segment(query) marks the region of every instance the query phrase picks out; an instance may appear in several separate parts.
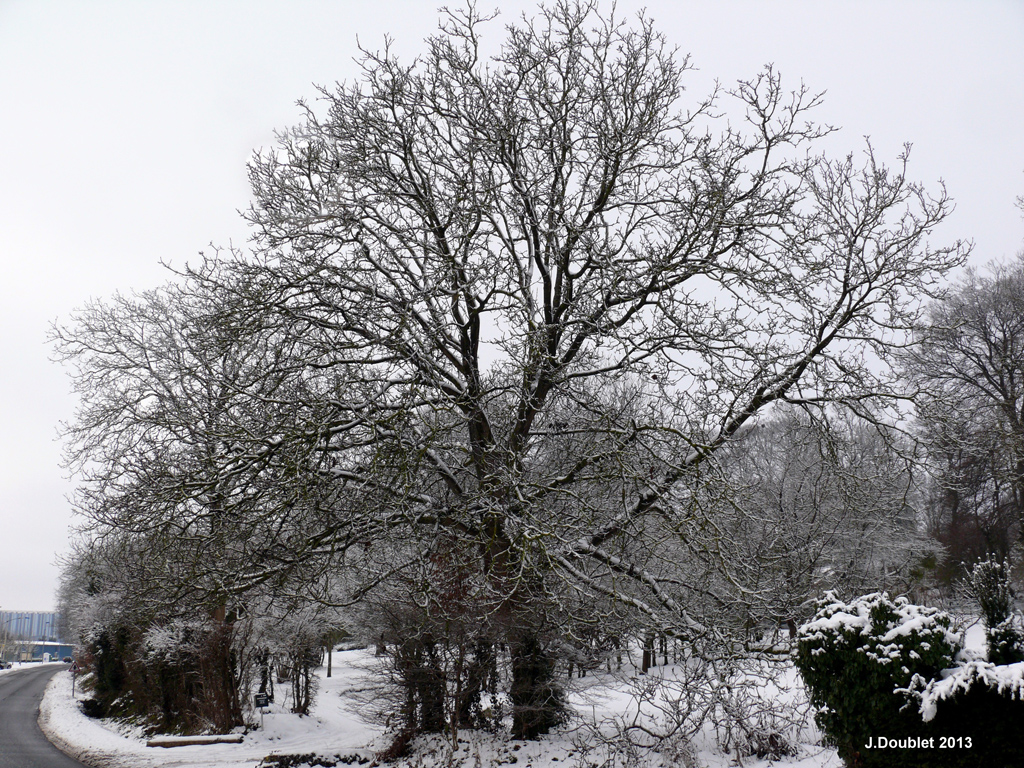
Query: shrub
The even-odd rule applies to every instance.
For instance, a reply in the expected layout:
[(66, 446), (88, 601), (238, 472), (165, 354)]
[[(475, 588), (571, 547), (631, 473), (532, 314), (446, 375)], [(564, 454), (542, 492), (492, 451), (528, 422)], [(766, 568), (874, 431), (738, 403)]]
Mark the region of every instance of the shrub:
[(937, 610), (910, 604), (905, 598), (890, 599), (886, 593), (875, 593), (844, 603), (829, 591), (819, 603), (813, 620), (799, 628), (796, 664), (808, 688), (812, 704), (819, 708), (815, 718), (828, 742), (836, 746), (841, 757), (851, 766), (909, 765), (907, 750), (864, 750), (870, 738), (902, 739), (921, 736), (927, 729), (905, 694), (896, 693), (896, 689), (908, 689), (914, 680), (934, 680), (944, 668), (952, 667), (962, 639), (951, 631), (950, 616)]
[[(977, 661), (961, 665), (941, 679), (928, 682), (919, 693), (919, 709), (937, 748), (930, 750), (929, 767), (952, 766), (959, 768), (999, 768), (1024, 765), (1024, 740), (1020, 736), (1020, 727), (1024, 719), (1024, 663), (1001, 665)], [(925, 681), (916, 680), (917, 688)]]
[(86, 712), (92, 716), (117, 718), (143, 727), (147, 734), (160, 733), (191, 734), (209, 732), (225, 732), (243, 723), (238, 691), (237, 667), (231, 627), (221, 622), (173, 620), (158, 624), (154, 622), (145, 627), (117, 621), (96, 625), (83, 635), (83, 651), (80, 655), (84, 669), (91, 673), (88, 683), (94, 697)]
[(986, 635), (988, 661), (995, 665), (1008, 665), (1024, 661), (1024, 631), (1021, 627), (1019, 618), (1012, 615), (995, 626), (987, 628)]
[(986, 559), (976, 563), (969, 577), (970, 590), (980, 606), (986, 627), (996, 627), (1010, 616), (1012, 605), (1013, 595), (1009, 580), (1009, 569), (1006, 563)]
[(92, 673), (91, 685), (93, 698), (89, 714), (94, 717), (106, 717), (111, 714), (122, 714), (114, 709), (123, 701), (129, 682), (130, 675), (127, 663), (130, 659), (130, 652), (135, 640), (127, 628), (120, 626), (111, 627), (95, 627), (89, 636), (84, 657), (87, 661), (86, 671)]
[(969, 590), (979, 604), (986, 629), (986, 639), (988, 651), (988, 661), (998, 666), (1024, 661), (1024, 633), (1017, 618), (1012, 614), (1013, 592), (1010, 583), (1009, 565), (1005, 562), (984, 560), (975, 564), (969, 578)]

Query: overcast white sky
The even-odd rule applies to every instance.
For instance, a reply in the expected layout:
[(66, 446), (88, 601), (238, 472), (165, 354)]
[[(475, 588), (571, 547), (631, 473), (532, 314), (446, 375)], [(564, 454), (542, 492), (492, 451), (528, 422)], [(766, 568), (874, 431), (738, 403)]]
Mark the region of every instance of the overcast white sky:
[[(166, 279), (160, 260), (182, 264), (211, 242), (244, 244), (248, 234), (236, 211), (247, 206), (246, 162), (252, 150), (273, 145), (273, 131), (298, 122), (297, 98), (315, 98), (314, 85), (354, 78), (357, 39), (374, 48), (390, 33), (398, 51), (415, 55), (423, 37), (435, 28), (442, 0), (237, 0), (89, 0), (0, 0), (0, 510), (0, 609), (45, 610), (53, 608), (58, 555), (65, 550), (73, 519), (66, 498), (72, 487), (61, 469), (56, 425), (72, 416), (74, 406), (65, 372), (48, 358), (47, 328), (92, 297), (155, 286)], [(1024, 224), (1013, 200), (1024, 192), (1024, 2), (1017, 0), (786, 1), (619, 0), (620, 14), (646, 7), (660, 28), (701, 71), (692, 76), (690, 93), (702, 94), (714, 78), (728, 85), (773, 61), (787, 83), (829, 92), (818, 119), (842, 127), (834, 152), (860, 151), (868, 134), (881, 156), (892, 162), (904, 141), (912, 141), (911, 176), (932, 185), (944, 178), (958, 208), (936, 240), (974, 239), (976, 264), (1013, 256), (1024, 244)], [(508, 21), (536, 3), (480, 0), (481, 7), (498, 6)]]

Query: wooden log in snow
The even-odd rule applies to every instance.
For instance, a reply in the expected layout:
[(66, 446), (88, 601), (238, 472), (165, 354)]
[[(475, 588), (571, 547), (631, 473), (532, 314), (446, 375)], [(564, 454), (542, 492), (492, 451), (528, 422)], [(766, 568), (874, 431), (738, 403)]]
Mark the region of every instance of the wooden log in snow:
[(183, 746), (225, 743), (242, 743), (244, 736), (240, 734), (225, 734), (219, 735), (175, 736), (161, 736), (147, 741), (147, 747), (162, 747), (166, 748)]

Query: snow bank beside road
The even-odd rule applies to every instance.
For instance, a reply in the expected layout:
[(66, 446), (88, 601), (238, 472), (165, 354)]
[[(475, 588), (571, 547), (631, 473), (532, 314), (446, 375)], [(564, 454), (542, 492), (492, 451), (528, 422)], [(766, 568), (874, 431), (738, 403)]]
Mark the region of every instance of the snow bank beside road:
[[(59, 672), (50, 683), (41, 707), (40, 724), (49, 738), (68, 754), (95, 768), (254, 768), (266, 756), (305, 754), (359, 756), (367, 758), (390, 742), (382, 727), (368, 723), (364, 718), (376, 693), (371, 670), (375, 663), (371, 651), (335, 652), (334, 676), (328, 679), (320, 668), (319, 691), (312, 716), (302, 717), (287, 712), (286, 686), (278, 686), (279, 701), (264, 718), (264, 728), (246, 734), (243, 743), (176, 747), (172, 749), (147, 748), (140, 733), (124, 734), (114, 731), (115, 726), (85, 717), (80, 710), (81, 691), (76, 692), (78, 701), (71, 698), (71, 678), (68, 672)], [(583, 763), (578, 742), (586, 733), (570, 729), (532, 742), (514, 741), (482, 731), (460, 731), (456, 746), (448, 738), (428, 737), (417, 742), (415, 755), (394, 764), (394, 768), (461, 766), (531, 765), (535, 768), (560, 768)], [(596, 673), (575, 682), (569, 699), (585, 719), (621, 718), (637, 708), (626, 679)], [(801, 744), (799, 757), (775, 761), (743, 758), (746, 768), (838, 768), (841, 764), (834, 750)], [(715, 752), (708, 745), (698, 753), (695, 763), (703, 768), (727, 768), (736, 764), (734, 756)], [(679, 669), (673, 666), (655, 667), (646, 679), (661, 675), (673, 680)], [(637, 763), (645, 768), (667, 768), (672, 762), (652, 754), (649, 761)]]
[(86, 717), (79, 708), (77, 699), (72, 697), (72, 678), (69, 671), (56, 673), (48, 685), (40, 705), (39, 725), (46, 737), (62, 751), (79, 761), (98, 768), (129, 768), (136, 766), (143, 768), (156, 764), (146, 761), (145, 754), (138, 751), (132, 741), (103, 727), (100, 722)]
[(59, 666), (64, 663), (58, 661), (45, 663), (39, 662), (14, 662), (11, 668), (7, 669), (0, 669), (0, 675), (4, 675), (16, 672), (21, 669), (48, 666)]
[(80, 710), (79, 703), (84, 697), (79, 689), (72, 699), (70, 672), (59, 672), (50, 682), (41, 704), (39, 723), (47, 737), (66, 754), (96, 768), (251, 768), (268, 755), (318, 752), (325, 754), (363, 752), (369, 757), (371, 751), (364, 748), (380, 735), (380, 729), (364, 723), (349, 701), (340, 695), (360, 684), (359, 678), (365, 673), (354, 657), (365, 652), (354, 651), (335, 654), (336, 668), (333, 678), (321, 678), (315, 716), (303, 717), (292, 714), (278, 703), (263, 718), (263, 728), (246, 734), (242, 743), (182, 746), (171, 749), (147, 747), (141, 733), (121, 734), (102, 721), (86, 717)]

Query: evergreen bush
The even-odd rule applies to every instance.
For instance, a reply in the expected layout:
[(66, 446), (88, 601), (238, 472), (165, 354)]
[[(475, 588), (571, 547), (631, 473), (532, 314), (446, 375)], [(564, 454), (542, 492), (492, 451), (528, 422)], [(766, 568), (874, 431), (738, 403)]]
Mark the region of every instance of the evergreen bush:
[(867, 743), (877, 744), (880, 738), (896, 740), (921, 738), (929, 731), (909, 696), (896, 690), (908, 690), (915, 681), (936, 679), (943, 669), (951, 667), (962, 645), (960, 637), (952, 632), (950, 616), (935, 609), (913, 605), (905, 598), (890, 599), (886, 593), (873, 593), (845, 603), (830, 592), (818, 603), (814, 618), (798, 630), (796, 664), (808, 688), (812, 704), (819, 708), (815, 719), (829, 743), (835, 745), (848, 766), (911, 765), (932, 750), (866, 748)]
[[(926, 753), (922, 750), (919, 757), (928, 759), (920, 763), (931, 768), (1018, 768), (1024, 765), (1024, 741), (1019, 733), (1024, 719), (1024, 663), (1005, 665), (976, 661), (966, 663), (946, 673), (941, 679), (928, 682), (918, 695), (919, 711), (932, 739), (932, 748)], [(916, 680), (917, 688), (925, 681)]]
[(979, 604), (986, 627), (995, 627), (1007, 619), (1011, 612), (1013, 595), (1009, 580), (1009, 568), (1005, 562), (986, 559), (975, 564), (969, 577), (970, 590)]
[(985, 559), (975, 564), (969, 578), (969, 590), (979, 605), (986, 630), (986, 639), (989, 663), (1003, 665), (1024, 661), (1024, 633), (1019, 620), (1012, 612), (1014, 594), (1010, 582), (1010, 571), (1008, 563)]

